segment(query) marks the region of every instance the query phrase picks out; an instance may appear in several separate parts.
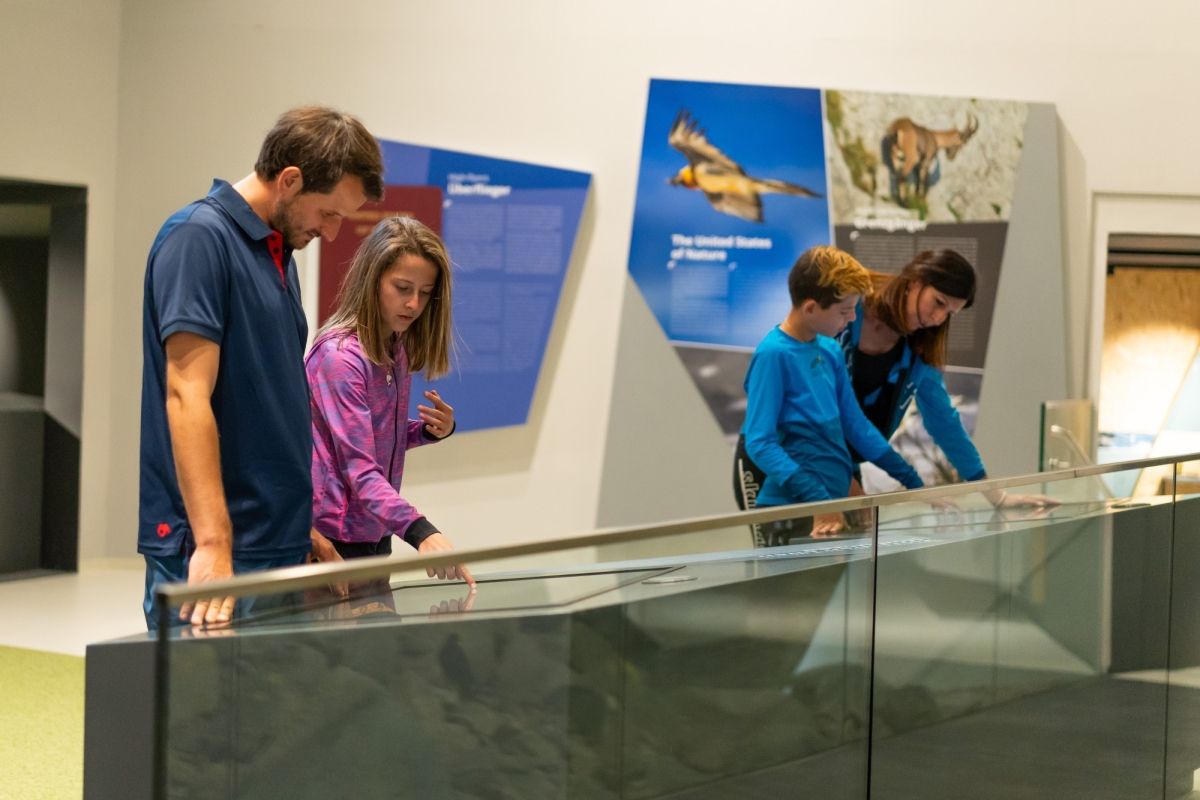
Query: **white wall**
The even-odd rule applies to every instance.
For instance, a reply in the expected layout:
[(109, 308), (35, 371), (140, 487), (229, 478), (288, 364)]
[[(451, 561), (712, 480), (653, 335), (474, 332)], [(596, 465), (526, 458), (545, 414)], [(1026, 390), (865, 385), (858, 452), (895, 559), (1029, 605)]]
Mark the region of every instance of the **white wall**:
[(114, 231), (117, 161), (118, 53), (120, 30), (120, 0), (0, 0), (0, 166), (0, 177), (88, 186), (85, 310), (83, 324), (84, 366), (82, 425), (81, 556), (100, 556), (107, 551), (106, 529), (128, 500), (131, 487), (136, 495), (136, 475), (121, 475), (119, 495), (109, 498), (113, 452), (129, 449), (129, 441), (112, 441), (108, 418), (128, 416), (127, 409), (113, 409), (116, 385), (111, 372), (115, 345), (124, 348), (122, 358), (128, 359), (130, 342), (113, 334), (114, 313), (127, 314), (123, 299), (118, 304), (114, 297)]
[[(606, 3), (518, 0), (510, 3), (280, 0), (183, 2), (128, 0), (122, 5), (119, 102), (113, 102), (114, 4), (5, 2), (0, 38), (6, 118), (21, 122), (0, 127), (0, 175), (83, 181), (93, 186), (93, 213), (89, 220), (88, 371), (84, 419), (85, 552), (131, 553), (136, 514), (141, 279), (146, 250), (159, 223), (170, 211), (204, 192), (213, 175), (235, 178), (249, 172), (260, 138), (280, 109), (301, 102), (327, 102), (357, 113), (382, 137), (590, 171), (596, 176), (584, 236), (568, 291), (569, 319), (558, 320), (553, 368), (542, 376), (534, 425), (458, 438), (413, 459), (407, 494), (460, 543), (469, 544), (550, 537), (589, 528), (595, 518), (647, 84), (650, 76), (1056, 102), (1062, 121), (1071, 392), (1082, 393), (1089, 278), (1089, 210), (1092, 191), (1183, 193), (1200, 188), (1200, 163), (1191, 158), (1200, 121), (1200, 80), (1193, 39), (1200, 26), (1200, 4), (1186, 0), (1150, 0), (1133, 8), (1113, 0), (982, 4), (935, 0), (805, 3), (612, 0)], [(115, 164), (119, 169), (116, 208), (107, 203)], [(113, 124), (119, 108), (119, 160), (114, 161)], [(110, 409), (109, 429), (88, 423)], [(109, 257), (115, 219), (115, 270)]]

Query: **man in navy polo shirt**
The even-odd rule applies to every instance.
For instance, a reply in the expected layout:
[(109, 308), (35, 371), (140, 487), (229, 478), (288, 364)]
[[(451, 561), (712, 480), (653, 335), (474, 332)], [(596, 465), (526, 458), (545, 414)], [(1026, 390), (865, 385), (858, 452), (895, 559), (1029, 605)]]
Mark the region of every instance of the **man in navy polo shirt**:
[[(293, 252), (320, 236), (332, 242), (343, 220), (367, 200), (382, 198), (382, 161), (378, 144), (358, 119), (325, 107), (304, 107), (283, 113), (264, 141), (253, 173), (233, 184), (216, 179), (208, 195), (171, 215), (150, 248), (144, 294), (140, 504), (138, 549), (147, 562), (144, 608), (149, 628), (159, 625), (153, 589), (160, 583), (185, 580), (192, 584), (227, 578), (236, 573), (302, 563), (309, 551), (329, 544), (311, 540), (311, 439), (308, 392), (303, 363), (307, 332)], [(228, 623), (234, 611), (233, 598), (216, 598), (183, 607), (178, 618), (196, 625)]]

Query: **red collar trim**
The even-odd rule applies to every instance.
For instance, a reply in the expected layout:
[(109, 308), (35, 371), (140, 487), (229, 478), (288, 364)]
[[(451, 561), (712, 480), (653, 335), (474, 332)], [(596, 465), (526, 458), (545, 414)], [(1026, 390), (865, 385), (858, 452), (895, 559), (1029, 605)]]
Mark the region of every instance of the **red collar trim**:
[(286, 285), (286, 275), (283, 260), (284, 243), (282, 234), (276, 230), (271, 230), (266, 239), (268, 250), (281, 277), (281, 281)]

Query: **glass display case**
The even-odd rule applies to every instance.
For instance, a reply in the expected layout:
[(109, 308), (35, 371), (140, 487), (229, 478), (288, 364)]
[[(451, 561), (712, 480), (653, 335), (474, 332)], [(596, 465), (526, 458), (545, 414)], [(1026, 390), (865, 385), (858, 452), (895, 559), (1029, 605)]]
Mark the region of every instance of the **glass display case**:
[[(1175, 798), (1200, 766), (1200, 588), (1200, 498), (1183, 492), (1143, 499), (1109, 498), (1096, 477), (1144, 467), (1138, 462), (603, 532), (551, 542), (400, 561), (370, 559), (239, 577), (210, 591), (239, 594), (241, 613), (233, 625), (212, 629), (168, 624), (159, 635), (89, 651), (89, 716), (93, 710), (92, 671), (122, 698), (121, 681), (141, 681), (149, 744), (123, 742), (125, 749), (149, 746), (144, 778), (123, 780), (159, 797), (716, 798), (782, 795), (833, 798)], [(769, 549), (752, 547), (750, 524), (795, 528), (803, 517), (832, 512), (846, 513), (851, 529), (835, 538), (798, 537)], [(425, 579), (424, 568), (459, 560), (469, 563), (478, 587)], [(194, 588), (166, 587), (162, 599), (173, 609), (198, 596)], [(88, 765), (104, 761), (100, 734), (89, 734)], [(103, 783), (103, 768), (93, 767), (88, 785)]]

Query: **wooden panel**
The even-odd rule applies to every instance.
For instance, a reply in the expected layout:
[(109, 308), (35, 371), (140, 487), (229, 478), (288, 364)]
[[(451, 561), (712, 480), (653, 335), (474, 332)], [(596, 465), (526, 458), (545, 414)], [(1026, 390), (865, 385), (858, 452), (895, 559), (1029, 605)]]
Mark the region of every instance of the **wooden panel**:
[(1106, 278), (1105, 323), (1100, 379), (1099, 428), (1103, 431), (1157, 434), (1165, 421), (1180, 386), (1200, 347), (1200, 271), (1144, 268), (1122, 268)]

